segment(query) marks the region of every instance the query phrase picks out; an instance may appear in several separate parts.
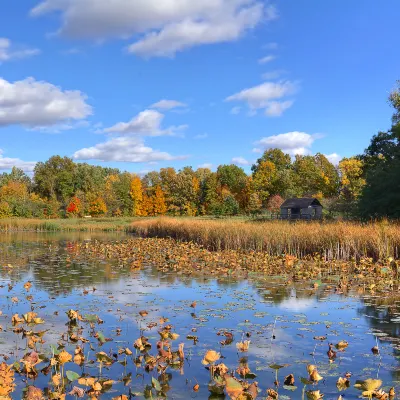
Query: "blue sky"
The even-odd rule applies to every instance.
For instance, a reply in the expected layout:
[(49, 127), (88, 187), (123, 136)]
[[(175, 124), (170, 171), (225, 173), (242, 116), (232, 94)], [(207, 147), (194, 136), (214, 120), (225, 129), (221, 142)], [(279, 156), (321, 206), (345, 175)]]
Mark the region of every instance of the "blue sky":
[(79, 161), (115, 167), (134, 172), (143, 172), (168, 166), (216, 166), (233, 162), (249, 171), (252, 164), (267, 147), (279, 147), (293, 155), (323, 153), (335, 160), (362, 152), (376, 132), (389, 128), (392, 111), (385, 100), (400, 75), (400, 56), (397, 51), (397, 30), (400, 2), (393, 0), (378, 3), (373, 0), (313, 0), (268, 2), (260, 0), (146, 0), (113, 0), (30, 0), (24, 1), (2, 0), (0, 10), (0, 170), (8, 170), (13, 164), (31, 171), (35, 161), (43, 161), (55, 154), (70, 156)]

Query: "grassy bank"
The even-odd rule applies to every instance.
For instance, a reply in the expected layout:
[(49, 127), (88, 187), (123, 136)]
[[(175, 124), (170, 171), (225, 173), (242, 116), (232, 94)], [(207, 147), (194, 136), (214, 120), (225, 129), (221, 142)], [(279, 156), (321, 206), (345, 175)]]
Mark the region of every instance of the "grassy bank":
[(282, 221), (254, 222), (221, 220), (223, 221), (168, 218), (159, 218), (155, 219), (133, 221), (130, 231), (144, 236), (165, 238), (170, 237), (180, 241), (191, 241), (201, 245), (211, 250), (232, 250), (261, 251), (273, 255), (289, 254), (301, 258), (318, 253), (327, 259), (342, 260), (360, 259), (366, 257), (383, 260), (392, 257), (396, 259), (400, 259), (400, 225), (387, 222), (364, 224), (346, 222), (326, 223), (328, 224), (297, 222), (292, 224)]
[(6, 219), (0, 219), (0, 232), (18, 232), (22, 231), (37, 232), (71, 232), (75, 231), (88, 232), (93, 232), (100, 231), (104, 232), (108, 231), (112, 232), (125, 231), (130, 231), (130, 225), (138, 218), (124, 218), (103, 218), (81, 219), (57, 219), (51, 220), (14, 218)]

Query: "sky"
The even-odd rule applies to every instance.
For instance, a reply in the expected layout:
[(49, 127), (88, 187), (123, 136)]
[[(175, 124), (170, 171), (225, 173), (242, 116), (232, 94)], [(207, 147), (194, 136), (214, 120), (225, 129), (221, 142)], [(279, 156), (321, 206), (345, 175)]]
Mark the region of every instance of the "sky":
[(267, 149), (277, 147), (292, 155), (323, 153), (336, 163), (342, 158), (362, 153), (373, 135), (390, 127), (391, 109), (386, 99), (400, 77), (400, 58), (397, 29), (400, 4), (399, 0), (386, 0), (378, 4), (375, 0), (278, 0), (272, 1), (252, 0), (2, 0), (0, 4), (0, 172), (9, 170), (14, 165), (30, 173), (36, 163), (57, 154), (95, 165), (109, 166), (141, 174), (169, 166), (179, 169), (185, 166), (215, 168), (221, 164), (237, 164), (249, 172), (251, 164)]

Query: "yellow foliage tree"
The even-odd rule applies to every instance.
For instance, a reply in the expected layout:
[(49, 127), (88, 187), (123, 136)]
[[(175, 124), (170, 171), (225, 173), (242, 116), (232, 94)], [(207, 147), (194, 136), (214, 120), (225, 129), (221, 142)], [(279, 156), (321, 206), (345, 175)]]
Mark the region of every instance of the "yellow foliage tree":
[(339, 165), (339, 169), (341, 178), (341, 184), (342, 188), (341, 192), (341, 196), (350, 201), (356, 200), (361, 194), (362, 190), (366, 183), (366, 182), (363, 176), (363, 163), (361, 160), (354, 158), (345, 158), (340, 161)]
[(267, 200), (271, 194), (271, 193), (277, 173), (276, 167), (274, 163), (270, 161), (262, 161), (253, 176), (253, 186), (255, 191), (258, 192), (262, 200)]
[(165, 215), (167, 211), (167, 207), (164, 193), (161, 187), (157, 185), (155, 193), (153, 197), (153, 214), (156, 215)]
[(130, 186), (130, 195), (133, 201), (133, 211), (132, 211), (134, 216), (143, 216), (143, 191), (141, 179), (137, 175), (133, 175)]
[(25, 183), (16, 181), (10, 181), (5, 185), (0, 188), (0, 199), (8, 199), (12, 198), (20, 200), (26, 199), (28, 195), (28, 189)]

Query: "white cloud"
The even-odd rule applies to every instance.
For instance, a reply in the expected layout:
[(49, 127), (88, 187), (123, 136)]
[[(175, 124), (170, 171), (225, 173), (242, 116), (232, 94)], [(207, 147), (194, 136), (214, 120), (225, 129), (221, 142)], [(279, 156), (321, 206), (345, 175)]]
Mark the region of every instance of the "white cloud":
[(79, 91), (64, 91), (60, 88), (52, 84), (30, 78), (12, 83), (0, 78), (0, 127), (15, 124), (21, 124), (33, 128), (37, 127), (54, 125), (63, 122), (73, 120), (81, 120), (92, 114), (92, 107), (86, 103), (87, 96)]
[(111, 127), (107, 128), (102, 131), (105, 133), (115, 133), (134, 134), (146, 136), (152, 136), (173, 135), (187, 128), (186, 124), (178, 127), (173, 126), (163, 130), (161, 127), (162, 122), (165, 116), (157, 110), (144, 110), (128, 122), (120, 122)]
[(172, 56), (177, 52), (194, 46), (238, 40), (247, 30), (254, 28), (262, 22), (271, 20), (277, 17), (276, 9), (260, 0), (204, 0), (200, 1), (184, 0), (119, 0), (108, 1), (99, 0), (44, 0), (31, 11), (31, 15), (37, 16), (50, 12), (61, 11), (63, 22), (59, 33), (68, 37), (100, 40), (112, 37), (121, 37), (126, 38), (136, 35), (139, 39), (128, 47), (129, 52), (145, 56)]
[(310, 153), (311, 146), (315, 140), (316, 136), (312, 135), (302, 132), (295, 131), (291, 132), (265, 137), (255, 143), (258, 147), (257, 150), (263, 149), (278, 148), (284, 152), (291, 155), (305, 155)]
[(288, 81), (272, 82), (264, 82), (263, 84), (243, 90), (227, 98), (226, 101), (242, 101), (247, 103), (250, 109), (252, 116), (257, 109), (265, 109), (265, 115), (270, 116), (275, 116), (280, 115), (293, 104), (293, 101), (285, 100), (287, 101), (278, 101), (278, 100), (294, 94), (297, 90), (297, 84), (287, 80)]
[(21, 160), (17, 158), (8, 158), (3, 156), (3, 151), (4, 150), (0, 149), (0, 170), (9, 170), (15, 167), (22, 169), (25, 172), (31, 172), (33, 171), (36, 164), (36, 162), (28, 162)]
[(285, 110), (289, 109), (293, 104), (294, 102), (290, 100), (281, 102), (277, 101), (273, 101), (269, 103), (268, 103), (267, 107), (265, 111), (265, 114), (272, 117), (281, 116)]
[(264, 57), (258, 60), (259, 64), (265, 64), (270, 62), (276, 59), (276, 56), (272, 55), (267, 55), (269, 56)]
[(251, 162), (250, 162), (243, 157), (236, 157), (232, 158), (232, 164), (242, 165), (244, 166), (251, 165)]
[(17, 49), (11, 42), (9, 39), (0, 37), (0, 63), (2, 62), (9, 61), (15, 59), (21, 59), (32, 56), (40, 54), (40, 50), (38, 49), (21, 48)]
[(230, 113), (234, 115), (236, 115), (240, 113), (241, 109), (241, 107), (239, 106), (234, 107), (232, 108)]
[(158, 102), (151, 105), (150, 108), (152, 108), (162, 110), (170, 110), (176, 108), (188, 107), (187, 106), (187, 104), (177, 101), (173, 100), (169, 100), (163, 99)]
[(77, 160), (93, 160), (106, 161), (139, 163), (161, 161), (169, 161), (187, 158), (184, 156), (173, 156), (166, 152), (161, 152), (146, 146), (145, 145), (142, 138), (128, 136), (124, 137), (120, 137), (112, 138), (104, 142), (88, 148), (84, 148), (75, 152), (73, 158)]
[(341, 156), (336, 153), (331, 153), (333, 154), (325, 155), (325, 156), (332, 164), (337, 165), (338, 165), (342, 158)]
[(299, 312), (307, 310), (317, 306), (317, 303), (315, 299), (300, 299), (296, 297), (291, 297), (287, 299), (286, 299), (279, 304), (279, 308), (291, 311), (292, 312)]
[(262, 79), (267, 80), (277, 79), (281, 76), (287, 72), (284, 70), (275, 70), (273, 71), (267, 72), (262, 75)]
[(206, 163), (198, 165), (198, 168), (203, 168), (212, 169), (213, 165), (212, 163)]

